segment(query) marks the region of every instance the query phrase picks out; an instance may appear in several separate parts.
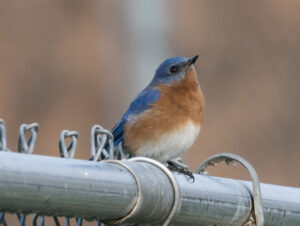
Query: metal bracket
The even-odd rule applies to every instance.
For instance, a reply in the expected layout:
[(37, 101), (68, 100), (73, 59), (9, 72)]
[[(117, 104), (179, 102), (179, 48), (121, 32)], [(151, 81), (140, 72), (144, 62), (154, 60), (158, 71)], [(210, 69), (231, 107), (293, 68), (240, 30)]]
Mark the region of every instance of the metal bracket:
[[(163, 226), (167, 226), (171, 221), (173, 217), (179, 209), (181, 204), (180, 194), (179, 187), (176, 180), (171, 172), (161, 163), (153, 159), (144, 157), (135, 157), (127, 160), (127, 161), (136, 162), (144, 162), (148, 163), (157, 167), (166, 174), (166, 175), (169, 179), (173, 189), (174, 199), (173, 205), (167, 217), (162, 225)], [(119, 224), (125, 221), (133, 215), (138, 208), (142, 196), (141, 191), (141, 187), (139, 179), (131, 168), (124, 163), (126, 162), (115, 160), (106, 160), (106, 162), (117, 164), (122, 166), (128, 170), (133, 176), (136, 182), (137, 186), (138, 193), (137, 196), (137, 200), (133, 208), (127, 215), (115, 222), (113, 223)]]
[(144, 162), (149, 163), (157, 167), (164, 172), (169, 179), (173, 189), (174, 199), (173, 205), (168, 216), (165, 220), (162, 226), (167, 226), (171, 221), (173, 217), (179, 209), (181, 204), (180, 193), (178, 184), (175, 178), (169, 169), (166, 167), (161, 163), (153, 159), (144, 157), (135, 157), (130, 159), (127, 161), (138, 162)]
[(115, 224), (119, 224), (123, 222), (129, 218), (134, 213), (137, 208), (138, 204), (140, 201), (142, 196), (141, 191), (141, 186), (140, 182), (138, 178), (132, 169), (123, 162), (118, 160), (103, 160), (106, 162), (116, 164), (121, 166), (128, 170), (131, 173), (135, 180), (137, 185), (137, 200), (134, 206), (130, 212), (125, 216), (113, 223)]
[(216, 166), (214, 165), (223, 161), (228, 165), (233, 165), (237, 163), (238, 164), (242, 165), (250, 174), (252, 182), (253, 196), (254, 212), (254, 216), (253, 213), (249, 217), (249, 221), (244, 224), (245, 225), (249, 224), (250, 221), (251, 223), (250, 225), (264, 226), (264, 216), (262, 208), (262, 201), (260, 185), (259, 180), (257, 174), (255, 170), (250, 163), (243, 158), (237, 155), (229, 153), (221, 153), (212, 156), (203, 161), (198, 167), (195, 172), (196, 173), (204, 175), (207, 175), (206, 168), (209, 166)]

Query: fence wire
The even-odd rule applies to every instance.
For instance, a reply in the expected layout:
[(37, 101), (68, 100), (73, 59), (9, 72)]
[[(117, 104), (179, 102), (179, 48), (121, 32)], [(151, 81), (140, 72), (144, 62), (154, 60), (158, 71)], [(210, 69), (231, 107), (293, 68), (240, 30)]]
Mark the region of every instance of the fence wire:
[[(212, 156), (200, 164), (195, 173), (195, 181), (183, 174), (172, 173), (163, 165), (152, 159), (140, 157), (122, 161), (116, 161), (130, 156), (124, 153), (121, 144), (114, 148), (114, 138), (111, 132), (98, 125), (94, 125), (90, 131), (90, 161), (74, 160), (79, 134), (75, 131), (64, 130), (60, 133), (58, 145), (60, 158), (73, 159), (68, 162), (62, 159), (44, 156), (33, 155), (40, 126), (36, 123), (20, 125), (18, 143), (18, 152), (23, 154), (12, 153), (7, 146), (5, 122), (0, 118), (0, 165), (1, 169), (0, 180), (1, 200), (0, 225), (6, 226), (10, 225), (11, 214), (15, 216), (20, 226), (27, 224), (44, 226), (46, 222), (52, 222), (55, 226), (83, 225), (85, 221), (94, 220), (95, 225), (113, 224), (128, 225), (147, 225), (159, 222), (163, 225), (225, 225), (282, 225), (300, 225), (300, 189), (275, 185), (260, 184), (254, 168), (244, 159), (233, 154), (223, 153)], [(252, 182), (210, 177), (206, 170), (207, 166), (213, 165), (224, 160), (228, 165), (239, 163), (248, 169), (251, 176)], [(188, 167), (179, 159), (174, 160), (182, 169)], [(102, 161), (101, 165), (94, 163)]]
[[(111, 159), (112, 160), (115, 156), (119, 156), (123, 159), (126, 157), (122, 149), (122, 146), (118, 146), (116, 150), (114, 150), (113, 140), (113, 136), (111, 132), (105, 129), (99, 125), (94, 125), (91, 129), (90, 133), (91, 155), (91, 161), (99, 161)], [(37, 122), (30, 124), (22, 124), (19, 129), (18, 144), (18, 152), (20, 153), (33, 154), (36, 141), (39, 129), (39, 126)], [(70, 158), (72, 159), (75, 155), (78, 137), (78, 132), (76, 131), (63, 130), (60, 135), (59, 140), (59, 153), (62, 158)], [(0, 151), (12, 151), (7, 148), (6, 129), (4, 120), (0, 118)], [(32, 218), (32, 225), (35, 226), (45, 226), (45, 216), (34, 214)], [(21, 213), (15, 213), (19, 223), (19, 226), (25, 226), (26, 218), (28, 215)], [(5, 218), (6, 212), (0, 212), (0, 225), (9, 226)], [(52, 216), (54, 222), (56, 226), (62, 226), (57, 216)], [(75, 218), (77, 226), (82, 226), (84, 221), (82, 218)], [(64, 226), (70, 226), (70, 218), (65, 216), (64, 221)], [(95, 226), (100, 226), (101, 222), (97, 220)], [(116, 151), (116, 154), (113, 152)], [(67, 143), (69, 139), (69, 143)]]

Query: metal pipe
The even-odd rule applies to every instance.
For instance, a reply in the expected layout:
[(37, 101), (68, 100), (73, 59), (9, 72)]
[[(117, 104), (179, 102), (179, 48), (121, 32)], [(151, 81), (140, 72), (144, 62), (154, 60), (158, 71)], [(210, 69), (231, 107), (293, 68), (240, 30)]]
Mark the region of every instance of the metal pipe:
[[(72, 217), (80, 217), (92, 220), (97, 219), (113, 222), (129, 214), (139, 201), (138, 210), (122, 225), (140, 224), (159, 224), (168, 216), (174, 201), (172, 186), (168, 178), (159, 168), (147, 163), (123, 161), (124, 166), (105, 162), (95, 162), (83, 160), (65, 159), (36, 155), (29, 155), (16, 153), (0, 152), (0, 211), (4, 211), (28, 213), (37, 213), (43, 215), (52, 215)], [(195, 175), (194, 183), (183, 174), (173, 173), (179, 185), (181, 196), (181, 205), (179, 210), (175, 215), (170, 225), (243, 225), (248, 219), (252, 210), (252, 199), (251, 182), (199, 175)], [(296, 188), (265, 184), (261, 184), (263, 209), (265, 217), (265, 225), (300, 225), (300, 189)], [(140, 186), (136, 183), (138, 179)]]

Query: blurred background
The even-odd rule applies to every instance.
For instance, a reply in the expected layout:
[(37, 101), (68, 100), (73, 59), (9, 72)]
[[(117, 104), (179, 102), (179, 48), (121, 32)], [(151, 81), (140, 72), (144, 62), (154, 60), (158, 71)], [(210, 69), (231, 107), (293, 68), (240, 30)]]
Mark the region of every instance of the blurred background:
[[(79, 131), (79, 141), (75, 158), (88, 159), (90, 155), (89, 132), (93, 124), (100, 124), (110, 130), (126, 110), (131, 101), (149, 82), (159, 64), (166, 58), (173, 56), (188, 56), (200, 55), (196, 65), (201, 86), (206, 98), (205, 121), (198, 140), (195, 144), (184, 156), (185, 161), (194, 170), (200, 162), (211, 155), (222, 152), (231, 152), (246, 158), (255, 168), (262, 182), (300, 187), (299, 166), (300, 154), (300, 30), (299, 1), (219, 1), (213, 0), (161, 1), (157, 0), (147, 1), (132, 0), (128, 1), (100, 1), (62, 0), (42, 1), (35, 0), (23, 1), (12, 0), (0, 2), (0, 118), (5, 120), (7, 129), (8, 147), (15, 151), (17, 147), (18, 126), (22, 123), (38, 122), (40, 126), (35, 154), (58, 156), (58, 140), (60, 132), (64, 129)], [(221, 166), (216, 168), (209, 168), (209, 172), (216, 176), (249, 179), (247, 174), (242, 168)]]

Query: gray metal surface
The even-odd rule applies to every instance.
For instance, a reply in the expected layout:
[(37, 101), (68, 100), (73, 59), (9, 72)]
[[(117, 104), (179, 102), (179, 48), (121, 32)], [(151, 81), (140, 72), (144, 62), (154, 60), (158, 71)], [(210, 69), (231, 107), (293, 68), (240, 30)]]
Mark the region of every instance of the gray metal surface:
[(254, 223), (258, 226), (263, 226), (264, 224), (264, 214), (262, 208), (262, 199), (259, 179), (257, 174), (255, 170), (251, 164), (248, 161), (241, 157), (237, 155), (229, 153), (219, 153), (209, 157), (202, 162), (200, 164), (194, 173), (198, 173), (203, 175), (207, 175), (207, 167), (210, 166), (214, 166), (218, 163), (222, 162), (223, 161), (228, 165), (238, 165), (238, 164), (242, 166), (247, 170), (250, 175), (252, 184), (252, 188), (253, 210), (252, 215), (247, 223), (248, 224), (254, 224)]
[[(295, 226), (300, 225), (300, 188), (296, 188), (292, 187), (282, 186), (267, 184), (261, 184), (262, 198), (262, 202), (263, 210), (265, 218), (264, 225), (277, 225), (284, 226), (282, 225), (291, 226)], [(242, 184), (246, 186), (250, 190), (252, 186), (251, 182), (241, 181)]]
[[(0, 211), (4, 210), (13, 212), (18, 211), (25, 213), (37, 213), (41, 214), (107, 220), (117, 220), (127, 215), (134, 207), (136, 203), (138, 192), (143, 193), (139, 212), (127, 220), (128, 224), (148, 224), (152, 223), (158, 225), (168, 216), (174, 201), (172, 186), (167, 176), (158, 168), (148, 163), (132, 162), (122, 162), (130, 168), (132, 172), (120, 165), (104, 162), (96, 162), (81, 160), (65, 159), (43, 156), (4, 152), (0, 152)], [(181, 205), (179, 210), (175, 215), (170, 225), (243, 225), (247, 220), (252, 210), (251, 187), (250, 182), (208, 176), (196, 175), (194, 183), (185, 176), (173, 173), (179, 185), (181, 196)], [(261, 184), (263, 209), (265, 216), (265, 225), (300, 225), (300, 189), (275, 185)], [(139, 192), (135, 176), (140, 182), (142, 187)]]
[(86, 161), (66, 159), (43, 156), (0, 152), (0, 210), (15, 211), (20, 210), (25, 213), (33, 212), (48, 215), (66, 216), (95, 217), (100, 216), (106, 219), (113, 219), (126, 214), (134, 205), (137, 191), (134, 179), (130, 173), (122, 167), (105, 163), (95, 163)]

